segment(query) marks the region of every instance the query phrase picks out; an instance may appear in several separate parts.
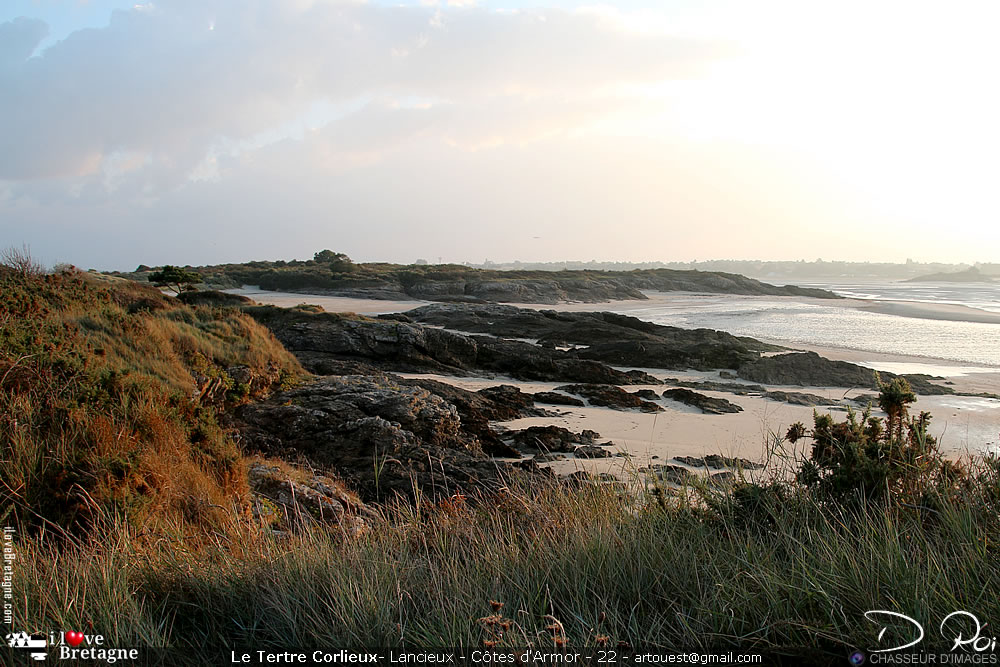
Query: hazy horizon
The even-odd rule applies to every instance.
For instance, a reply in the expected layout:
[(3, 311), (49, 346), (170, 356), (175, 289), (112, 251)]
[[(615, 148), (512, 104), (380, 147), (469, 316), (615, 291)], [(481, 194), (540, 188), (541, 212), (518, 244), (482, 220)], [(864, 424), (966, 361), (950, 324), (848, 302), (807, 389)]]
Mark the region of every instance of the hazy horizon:
[(360, 261), (481, 263), (574, 261), (677, 262), (732, 257), (788, 261), (800, 258), (879, 262), (1000, 263), (1000, 165), (1000, 93), (992, 83), (1000, 45), (991, 35), (1000, 7), (987, 2), (843, 2), (827, 6), (781, 0), (754, 3), (633, 0), (604, 5), (557, 0), (537, 4), (513, 0), (427, 2), (161, 0), (142, 4), (112, 0), (9, 0), (0, 6), (0, 221), (0, 246), (27, 244), (42, 262), (126, 270), (138, 264), (212, 264), (260, 259), (304, 259), (327, 247)]

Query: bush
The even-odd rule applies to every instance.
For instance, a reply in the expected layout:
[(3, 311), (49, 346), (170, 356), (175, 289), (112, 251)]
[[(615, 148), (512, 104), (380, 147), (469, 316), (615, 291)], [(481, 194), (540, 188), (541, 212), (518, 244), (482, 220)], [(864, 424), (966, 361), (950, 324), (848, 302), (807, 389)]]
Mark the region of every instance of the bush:
[(894, 378), (890, 383), (882, 382), (876, 373), (876, 382), (879, 389), (878, 403), (887, 416), (883, 419), (872, 416), (870, 406), (860, 417), (849, 408), (846, 420), (838, 422), (829, 415), (814, 414), (814, 423), (811, 432), (801, 423), (792, 424), (785, 437), (792, 443), (806, 436), (814, 439), (810, 459), (802, 462), (797, 477), (802, 484), (830, 500), (860, 499), (870, 501), (887, 498), (900, 502), (918, 503), (926, 501), (929, 495), (954, 493), (967, 476), (961, 467), (944, 459), (937, 447), (936, 439), (927, 432), (931, 416), (925, 412), (914, 418), (909, 417), (907, 407), (917, 399), (905, 378)]

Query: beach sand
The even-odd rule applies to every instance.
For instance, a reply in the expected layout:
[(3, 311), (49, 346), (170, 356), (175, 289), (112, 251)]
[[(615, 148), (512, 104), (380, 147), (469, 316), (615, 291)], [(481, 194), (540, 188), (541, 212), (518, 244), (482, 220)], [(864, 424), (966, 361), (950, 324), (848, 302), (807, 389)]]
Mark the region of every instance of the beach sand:
[[(612, 441), (611, 453), (628, 452), (630, 458), (572, 459), (551, 464), (557, 472), (571, 472), (576, 469), (617, 473), (657, 463), (669, 463), (673, 457), (718, 454), (764, 462), (768, 460), (768, 445), (774, 441), (773, 434), (783, 435), (795, 421), (812, 426), (813, 408), (793, 405), (756, 396), (744, 396), (698, 389), (700, 393), (726, 399), (742, 407), (744, 412), (721, 415), (705, 415), (698, 409), (670, 400), (660, 400), (666, 412), (647, 413), (590, 406), (584, 407), (536, 405), (557, 413), (558, 417), (532, 417), (499, 423), (504, 427), (518, 429), (552, 424), (576, 431), (591, 429), (601, 434), (600, 442)], [(996, 448), (1000, 426), (1000, 400), (945, 396), (919, 397), (911, 410), (915, 414), (924, 409), (934, 415), (929, 432), (939, 439), (942, 451), (952, 459)], [(514, 385), (526, 392), (550, 391), (562, 383), (517, 381), (507, 377), (457, 377), (433, 374), (399, 374), (404, 376), (429, 378), (473, 391), (500, 384)], [(680, 373), (644, 368), (656, 377), (694, 380), (719, 379), (716, 373)], [(845, 388), (801, 387), (775, 387), (781, 389), (813, 393), (830, 398), (832, 402), (845, 397)], [(662, 385), (625, 386), (626, 391), (650, 389), (660, 394), (666, 387)], [(840, 419), (845, 417), (846, 409), (818, 407), (819, 412), (830, 412)], [(851, 396), (870, 392), (851, 390)], [(786, 455), (793, 452), (786, 442)]]

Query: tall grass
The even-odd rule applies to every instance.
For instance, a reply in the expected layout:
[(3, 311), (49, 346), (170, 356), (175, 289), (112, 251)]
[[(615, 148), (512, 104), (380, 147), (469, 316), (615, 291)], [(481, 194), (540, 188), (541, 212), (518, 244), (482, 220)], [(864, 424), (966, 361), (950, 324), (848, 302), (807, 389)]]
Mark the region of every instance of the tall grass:
[[(218, 508), (226, 509), (246, 496), (246, 477), (240, 452), (216, 421), (217, 405), (244, 400), (276, 383), (304, 374), (296, 360), (261, 326), (235, 309), (189, 308), (149, 287), (127, 281), (96, 282), (79, 273), (45, 275), (0, 265), (0, 506), (18, 508), (15, 517), (21, 530), (45, 526), (55, 530), (117, 512), (137, 523), (175, 514), (196, 526), (202, 519), (223, 520)], [(245, 366), (245, 376), (262, 381), (240, 386), (225, 372), (232, 366)]]
[(223, 529), (196, 541), (179, 531), (143, 532), (126, 523), (105, 522), (94, 538), (71, 547), (52, 545), (41, 534), (23, 542), (17, 578), (26, 593), (22, 619), (39, 627), (94, 626), (119, 644), (185, 647), (389, 645), (432, 646), (592, 646), (625, 642), (633, 646), (755, 649), (796, 654), (809, 650), (837, 657), (852, 647), (875, 646), (877, 627), (863, 618), (865, 610), (887, 609), (930, 620), (962, 608), (984, 619), (1000, 618), (997, 505), (981, 496), (950, 500), (934, 512), (884, 503), (830, 507), (803, 490), (749, 517), (681, 497), (660, 503), (643, 492), (610, 486), (520, 485), (513, 481), (505, 493), (489, 497), (387, 507), (380, 523), (358, 538), (314, 530), (280, 538), (234, 515)]

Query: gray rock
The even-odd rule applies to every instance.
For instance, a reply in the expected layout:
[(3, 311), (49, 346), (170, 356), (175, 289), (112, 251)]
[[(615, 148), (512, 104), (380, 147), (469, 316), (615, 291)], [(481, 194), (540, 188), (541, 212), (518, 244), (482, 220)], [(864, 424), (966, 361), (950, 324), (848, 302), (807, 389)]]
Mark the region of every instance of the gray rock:
[(304, 458), (316, 466), (335, 468), (364, 500), (390, 499), (395, 495), (411, 496), (417, 488), (429, 496), (450, 495), (457, 490), (500, 488), (503, 475), (513, 472), (511, 466), (497, 462), (484, 453), (479, 438), (463, 429), (456, 407), (422, 387), (401, 384), (393, 375), (328, 377), (275, 395), (263, 402), (242, 406), (235, 412), (243, 448), (291, 460)]
[(764, 468), (763, 464), (758, 463), (742, 458), (732, 458), (714, 454), (703, 457), (682, 456), (674, 457), (674, 460), (689, 466), (697, 468), (708, 468), (721, 469), (725, 468), (755, 470)]
[(555, 405), (562, 405), (582, 407), (586, 404), (580, 399), (557, 392), (538, 392), (533, 395), (536, 402), (545, 403)]
[(703, 413), (716, 415), (742, 412), (742, 407), (722, 398), (715, 398), (684, 388), (675, 388), (663, 391), (663, 397), (683, 403), (700, 409)]
[(637, 396), (624, 390), (617, 386), (602, 384), (575, 384), (556, 387), (557, 390), (585, 397), (593, 405), (602, 406), (622, 410), (637, 408), (644, 412), (661, 412), (665, 409), (658, 404), (643, 400)]
[(609, 458), (612, 454), (601, 446), (595, 445), (586, 445), (577, 447), (574, 451), (574, 454), (579, 458)]
[(339, 527), (349, 534), (356, 535), (367, 530), (378, 515), (357, 497), (347, 491), (342, 484), (326, 476), (313, 474), (290, 466), (270, 465), (259, 461), (252, 464), (248, 470), (248, 484), (254, 495), (252, 505), (254, 516), (266, 522), (289, 527), (303, 527), (316, 523)]
[(281, 343), (297, 356), (306, 368), (314, 372), (323, 373), (331, 369), (331, 362), (361, 362), (376, 367), (398, 371), (431, 371), (458, 375), (484, 371), (506, 374), (518, 379), (622, 384), (659, 383), (656, 379), (642, 372), (623, 372), (598, 361), (581, 359), (572, 354), (520, 341), (484, 336), (465, 335), (428, 326), (399, 321), (329, 313), (313, 313), (267, 306), (255, 306), (244, 310), (273, 331)]

